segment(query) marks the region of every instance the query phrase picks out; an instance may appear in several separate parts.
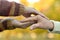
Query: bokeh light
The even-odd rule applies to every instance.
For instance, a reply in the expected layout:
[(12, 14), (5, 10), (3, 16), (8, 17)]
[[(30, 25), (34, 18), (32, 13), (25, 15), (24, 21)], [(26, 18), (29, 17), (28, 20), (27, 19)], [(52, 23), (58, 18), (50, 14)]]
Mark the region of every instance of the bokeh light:
[(7, 0), (10, 2), (14, 1), (15, 2), (20, 3), (20, 0)]
[(39, 1), (41, 0), (26, 0), (30, 3), (34, 3)]

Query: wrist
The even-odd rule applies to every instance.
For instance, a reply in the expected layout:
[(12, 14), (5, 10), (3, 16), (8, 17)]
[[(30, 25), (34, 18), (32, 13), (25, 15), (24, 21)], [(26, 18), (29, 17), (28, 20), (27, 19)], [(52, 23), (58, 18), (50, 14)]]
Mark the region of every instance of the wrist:
[(51, 32), (54, 28), (54, 24), (51, 20), (51, 25), (50, 25), (49, 29)]

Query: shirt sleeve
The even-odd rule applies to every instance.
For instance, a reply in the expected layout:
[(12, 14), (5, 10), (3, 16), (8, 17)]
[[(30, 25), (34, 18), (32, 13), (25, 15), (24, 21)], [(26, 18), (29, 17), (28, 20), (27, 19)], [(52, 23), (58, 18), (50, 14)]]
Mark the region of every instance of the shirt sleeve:
[(50, 32), (56, 33), (60, 33), (60, 22), (58, 21), (50, 20), (54, 23), (54, 27), (52, 31)]
[(15, 1), (10, 2), (6, 0), (4, 1), (0, 1), (0, 16), (18, 16), (23, 15), (21, 14), (25, 12), (25, 6), (22, 4), (14, 2)]

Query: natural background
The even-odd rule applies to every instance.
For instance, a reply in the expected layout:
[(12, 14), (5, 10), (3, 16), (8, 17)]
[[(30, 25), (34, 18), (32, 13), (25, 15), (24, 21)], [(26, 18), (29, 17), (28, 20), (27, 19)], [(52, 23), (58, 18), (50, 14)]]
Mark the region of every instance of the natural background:
[[(50, 34), (47, 30), (37, 29), (36, 29), (32, 31), (28, 28), (26, 29), (15, 28), (17, 29), (10, 30), (6, 30), (2, 32), (0, 32), (0, 40), (60, 40), (60, 34), (56, 33), (51, 33), (50, 31)], [(50, 20), (53, 20), (60, 21), (60, 0), (27, 0), (29, 1), (25, 0), (19, 0), (20, 2), (21, 3), (25, 5), (26, 6), (32, 7), (46, 15)], [(25, 17), (21, 16), (16, 16), (18, 17), (11, 17), (14, 18), (17, 20), (21, 20)], [(0, 17), (1, 18), (6, 18), (4, 17)], [(17, 1), (18, 0), (16, 0), (16, 1)]]

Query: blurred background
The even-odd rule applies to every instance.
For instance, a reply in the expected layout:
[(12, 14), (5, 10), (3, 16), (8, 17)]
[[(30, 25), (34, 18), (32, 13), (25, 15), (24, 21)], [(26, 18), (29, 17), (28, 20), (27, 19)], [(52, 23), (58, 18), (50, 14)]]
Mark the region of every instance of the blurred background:
[[(27, 29), (23, 29), (17, 28), (13, 30), (6, 30), (2, 32), (0, 32), (0, 40), (60, 40), (60, 34), (55, 33), (51, 33), (50, 31), (50, 33), (46, 30), (40, 29), (36, 29), (32, 31), (28, 28)], [(32, 7), (46, 15), (50, 20), (53, 20), (60, 21), (60, 0), (10, 0), (8, 1), (13, 1), (24, 4), (25, 6)], [(17, 20), (21, 20), (25, 17), (21, 16), (16, 16), (18, 17), (11, 17), (17, 19)], [(1, 18), (6, 18), (4, 17), (0, 17)]]

